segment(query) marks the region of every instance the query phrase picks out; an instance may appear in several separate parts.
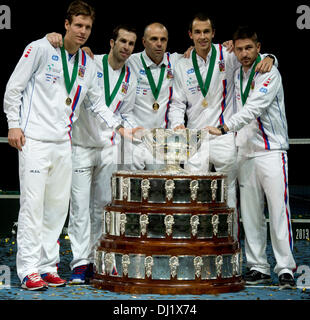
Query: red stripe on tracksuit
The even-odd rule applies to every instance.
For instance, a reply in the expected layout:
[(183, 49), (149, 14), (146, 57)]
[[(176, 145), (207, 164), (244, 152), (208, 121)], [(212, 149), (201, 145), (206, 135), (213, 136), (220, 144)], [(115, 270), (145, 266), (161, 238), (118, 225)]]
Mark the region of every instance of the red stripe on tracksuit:
[(290, 214), (288, 208), (288, 186), (287, 181), (286, 166), (286, 162), (285, 155), (286, 154), (282, 153), (282, 164), (284, 180), (285, 187), (284, 196), (285, 205), (286, 213), (286, 217), (288, 225), (289, 239), (290, 246), (291, 250), (293, 250), (292, 233), (290, 219)]
[[(79, 100), (82, 87), (79, 85), (78, 85), (73, 101), (72, 105), (71, 106), (72, 111), (69, 117), (70, 123), (69, 127), (70, 129), (68, 133), (70, 139), (71, 141), (72, 135), (71, 137), (72, 125), (73, 124), (72, 119), (74, 115), (75, 110)], [(86, 55), (84, 51), (82, 49), (81, 51), (82, 55), (81, 60), (82, 65), (85, 66), (86, 64)]]
[(165, 116), (165, 127), (167, 130), (169, 121), (168, 115), (171, 102), (172, 97), (173, 89), (172, 87), (169, 87), (169, 97), (166, 109)]
[(259, 125), (259, 129), (261, 130), (264, 141), (265, 146), (265, 150), (270, 150), (270, 145), (269, 140), (267, 134), (266, 134), (262, 123), (260, 117), (259, 118), (258, 116), (257, 121)]
[(77, 88), (72, 105), (71, 107), (72, 111), (69, 118), (70, 122), (70, 126), (69, 124), (70, 129), (68, 133), (70, 139), (71, 141), (71, 136), (72, 126), (73, 122), (72, 119), (74, 115), (75, 110), (80, 97), (81, 89), (82, 89), (80, 85)]

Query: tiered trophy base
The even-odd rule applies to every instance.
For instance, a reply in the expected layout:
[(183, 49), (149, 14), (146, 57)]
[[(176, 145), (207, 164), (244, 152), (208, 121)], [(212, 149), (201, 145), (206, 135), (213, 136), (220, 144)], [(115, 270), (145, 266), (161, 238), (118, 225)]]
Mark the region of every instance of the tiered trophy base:
[[(97, 288), (114, 292), (123, 292), (133, 294), (160, 294), (165, 295), (190, 294), (194, 295), (236, 292), (244, 289), (244, 282), (241, 276), (241, 251), (238, 247), (237, 242), (226, 242), (216, 241), (212, 243), (208, 241), (175, 241), (171, 239), (167, 246), (167, 241), (157, 240), (135, 240), (107, 239), (103, 238), (97, 250), (97, 265), (105, 265), (108, 270), (96, 270), (92, 285)], [(112, 258), (109, 266), (103, 262), (108, 253)], [(152, 265), (148, 267), (148, 259), (152, 256)], [(174, 266), (170, 259), (174, 259), (178, 262)], [(197, 262), (196, 257), (200, 258), (200, 266)]]
[(239, 291), (244, 289), (244, 283), (242, 279), (242, 253), (237, 241), (233, 237), (233, 230), (234, 210), (227, 206), (227, 198), (226, 177), (220, 173), (202, 174), (159, 172), (126, 172), (120, 171), (113, 174), (112, 179), (112, 203), (105, 207), (104, 220), (104, 232), (96, 248), (95, 267), (95, 275), (92, 283), (94, 287), (115, 292), (124, 292), (132, 294), (191, 294), (195, 295), (206, 294), (214, 294)]
[(200, 281), (171, 281), (168, 283), (164, 281), (156, 281), (156, 283), (147, 283), (143, 281), (124, 279), (109, 279), (97, 278), (92, 281), (93, 287), (114, 292), (122, 292), (132, 294), (150, 294), (173, 295), (191, 295), (214, 294), (234, 292), (240, 291), (244, 289), (244, 285), (241, 279), (235, 279), (235, 281), (230, 282), (224, 281), (222, 282), (218, 280), (208, 281), (208, 283), (204, 283)]

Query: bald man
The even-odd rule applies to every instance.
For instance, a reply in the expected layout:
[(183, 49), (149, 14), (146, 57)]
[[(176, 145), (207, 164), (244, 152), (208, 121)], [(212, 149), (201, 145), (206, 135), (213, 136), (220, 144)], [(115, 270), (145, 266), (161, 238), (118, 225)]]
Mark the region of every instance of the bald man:
[[(174, 75), (174, 67), (176, 63), (184, 54), (175, 53), (171, 54), (166, 52), (168, 41), (168, 32), (165, 26), (160, 23), (155, 22), (146, 26), (142, 40), (145, 50), (142, 52), (133, 54), (128, 60), (131, 69), (135, 74), (137, 78), (137, 86), (135, 102), (133, 110), (133, 123), (147, 129), (160, 128), (168, 128), (168, 113), (172, 96), (172, 90)], [(154, 163), (156, 161), (146, 149), (141, 145), (138, 146), (125, 144), (124, 148), (125, 162), (124, 168), (134, 170), (144, 170), (142, 169), (152, 170), (160, 168), (162, 164)]]

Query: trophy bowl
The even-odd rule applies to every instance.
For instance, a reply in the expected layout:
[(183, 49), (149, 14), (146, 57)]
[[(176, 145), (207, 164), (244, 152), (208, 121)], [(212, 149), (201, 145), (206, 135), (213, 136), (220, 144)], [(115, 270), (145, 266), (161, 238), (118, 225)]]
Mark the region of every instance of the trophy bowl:
[(175, 130), (171, 129), (157, 128), (153, 129), (144, 129), (141, 135), (141, 140), (157, 161), (165, 165), (163, 171), (174, 172), (182, 172), (185, 170), (180, 166), (183, 164), (190, 158), (198, 152), (202, 142), (209, 134), (207, 130), (187, 129), (189, 128)]

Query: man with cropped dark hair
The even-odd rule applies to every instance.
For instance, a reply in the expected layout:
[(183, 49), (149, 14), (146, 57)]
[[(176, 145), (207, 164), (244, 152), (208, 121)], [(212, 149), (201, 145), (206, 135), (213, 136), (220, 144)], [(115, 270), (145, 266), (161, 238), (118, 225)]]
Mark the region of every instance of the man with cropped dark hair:
[(241, 26), (234, 32), (233, 37), (233, 42), (235, 43), (236, 40), (243, 39), (250, 39), (255, 43), (259, 42), (258, 41), (258, 36), (255, 30), (250, 27), (245, 26)]
[(136, 28), (128, 24), (119, 24), (113, 29), (111, 39), (113, 39), (115, 42), (118, 38), (119, 36), (119, 32), (122, 28), (122, 30), (126, 30), (127, 32), (134, 33), (136, 36), (137, 38), (137, 33)]
[(231, 117), (220, 130), (216, 128), (208, 128), (212, 134), (221, 135), (228, 132), (237, 133), (236, 143), (238, 148), (237, 164), (238, 168), (238, 179), (240, 187), (240, 200), (242, 220), (245, 233), (245, 253), (249, 270), (244, 277), (247, 284), (254, 284), (270, 282), (270, 266), (267, 260), (266, 250), (267, 240), (267, 225), (264, 213), (264, 197), (266, 197), (268, 207), (270, 226), (270, 235), (276, 263), (274, 270), (278, 275), (280, 288), (295, 288), (295, 283), (293, 275), (296, 266), (293, 256), (293, 237), (291, 225), (289, 204), (287, 151), (289, 147), (283, 89), (281, 76), (277, 68), (273, 67), (270, 72), (259, 74), (254, 69), (261, 59), (260, 50), (261, 45), (258, 41), (256, 33), (251, 28), (243, 27), (237, 30), (233, 37), (235, 53), (242, 66), (236, 71), (234, 79), (235, 85), (235, 96), (238, 112)]
[[(71, 264), (72, 273), (69, 284), (87, 284), (93, 275), (94, 255), (96, 245), (103, 232), (103, 209), (111, 200), (111, 181), (112, 173), (117, 170), (119, 138), (113, 128), (106, 127), (102, 128), (97, 120), (82, 108), (79, 118), (73, 126), (73, 153), (72, 157), (73, 163), (71, 199), (68, 233), (70, 238), (73, 257)], [(119, 115), (124, 122), (124, 126), (132, 127), (131, 116), (135, 100), (136, 84), (136, 77), (128, 65), (127, 60), (131, 55), (134, 49), (137, 36), (134, 28), (126, 25), (119, 25), (113, 31), (113, 37), (110, 41), (110, 52), (107, 54), (95, 55), (94, 60), (96, 67), (96, 80), (105, 98), (106, 104), (113, 113)], [(85, 100), (85, 105), (89, 102)]]
[(188, 30), (191, 31), (193, 30), (193, 25), (196, 19), (197, 20), (204, 21), (209, 21), (210, 23), (210, 28), (211, 26), (212, 30), (215, 30), (215, 23), (213, 17), (203, 12), (198, 12), (192, 17), (190, 22), (189, 23)]
[[(214, 24), (207, 14), (198, 14), (193, 17), (188, 33), (193, 42), (195, 47), (189, 59), (181, 58), (177, 63), (175, 69), (175, 76), (172, 100), (168, 116), (172, 129), (185, 128), (185, 113), (187, 117), (187, 127), (193, 129), (202, 129), (208, 126), (222, 126), (234, 114), (233, 93), (233, 73), (240, 65), (234, 53), (229, 53), (222, 44), (212, 44), (215, 33)], [(224, 173), (227, 177), (228, 205), (236, 210), (236, 155), (235, 138), (232, 133), (221, 137), (211, 137), (209, 141), (203, 141), (200, 149), (186, 164), (187, 169), (193, 171), (210, 171), (209, 163), (213, 165), (216, 171)], [(263, 64), (268, 67), (262, 71), (270, 69), (274, 61), (267, 57), (257, 67), (258, 72)], [(239, 239), (238, 218), (237, 211), (235, 211), (234, 224), (234, 238)]]

